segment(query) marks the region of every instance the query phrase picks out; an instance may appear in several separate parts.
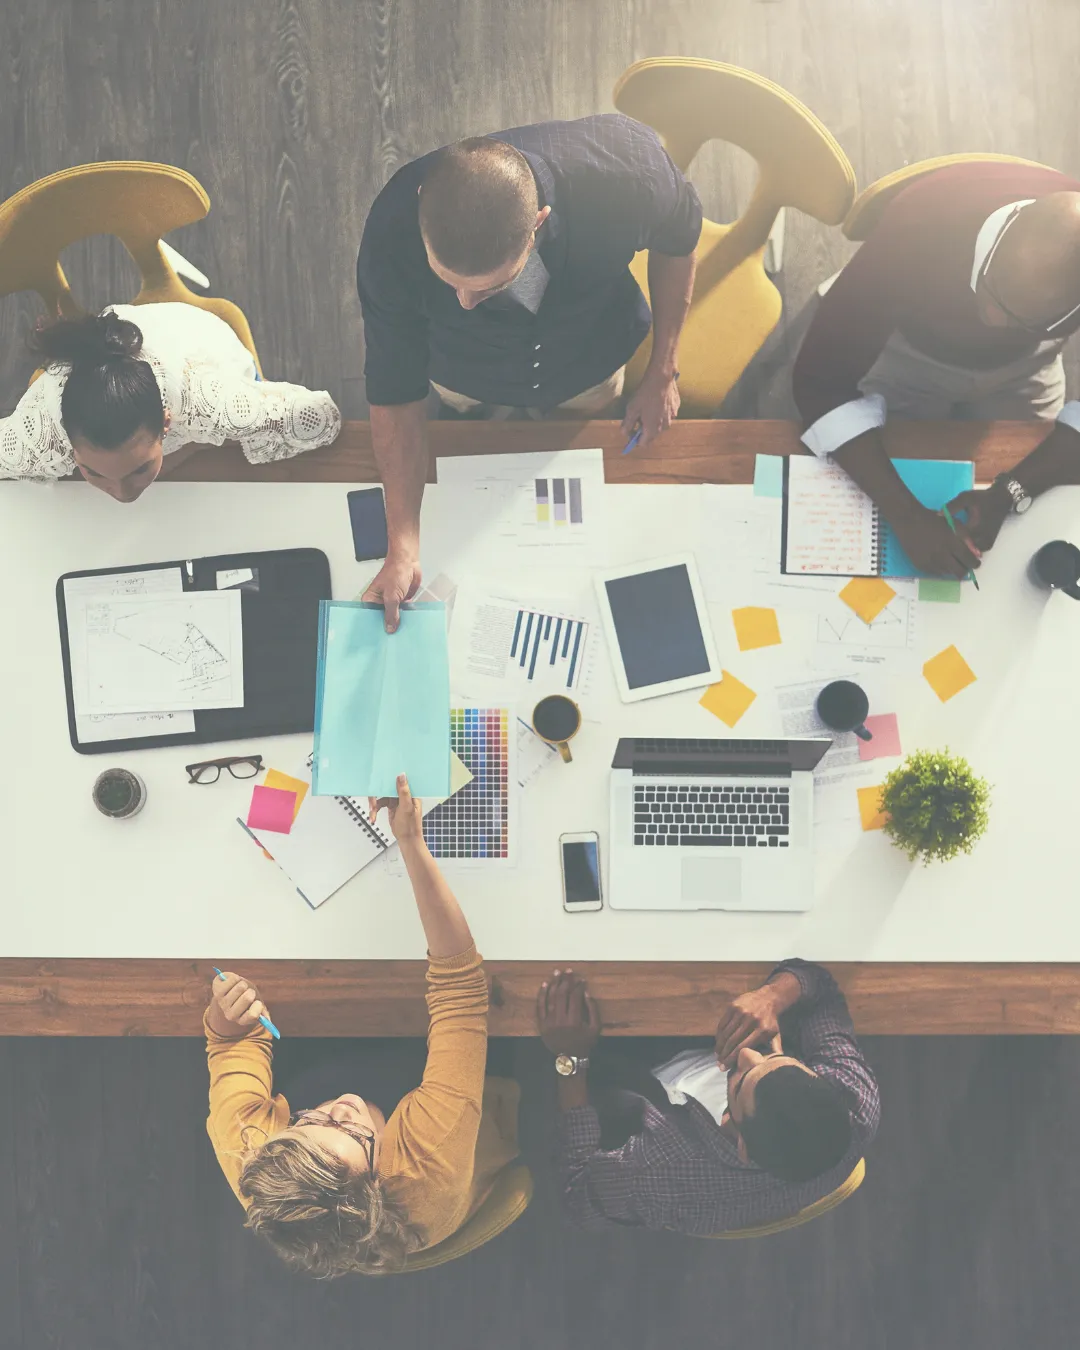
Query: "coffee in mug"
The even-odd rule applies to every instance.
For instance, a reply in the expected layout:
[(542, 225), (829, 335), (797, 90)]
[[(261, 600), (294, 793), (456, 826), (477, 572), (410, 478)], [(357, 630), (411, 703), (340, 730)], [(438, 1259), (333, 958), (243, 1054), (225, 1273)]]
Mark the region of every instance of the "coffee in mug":
[(829, 729), (841, 732), (853, 732), (862, 739), (868, 741), (872, 739), (872, 733), (867, 730), (864, 723), (869, 710), (869, 700), (862, 688), (851, 681), (839, 680), (828, 684), (819, 694), (816, 704), (817, 714)]
[(565, 762), (571, 762), (572, 757), (567, 743), (580, 729), (581, 713), (577, 703), (560, 693), (544, 697), (534, 708), (532, 716), (532, 728), (540, 738), (555, 746)]

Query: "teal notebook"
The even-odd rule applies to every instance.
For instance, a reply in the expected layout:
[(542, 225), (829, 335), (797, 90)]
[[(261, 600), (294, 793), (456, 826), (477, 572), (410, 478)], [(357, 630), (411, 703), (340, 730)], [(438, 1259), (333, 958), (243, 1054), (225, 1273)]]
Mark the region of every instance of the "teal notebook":
[(414, 797), (449, 797), (451, 756), (449, 675), (445, 607), (439, 602), (403, 605), (397, 633), (386, 634), (383, 607), (375, 604), (324, 600), (320, 606), (312, 783), (313, 794), (355, 797), (396, 795), (396, 776), (406, 772)]
[[(781, 572), (792, 575), (923, 577), (930, 575), (913, 567), (895, 534), (874, 505), (839, 466), (816, 457), (797, 455), (785, 457), (783, 473)], [(969, 461), (898, 459), (892, 461), (903, 482), (924, 506), (937, 511), (962, 491), (974, 487), (974, 464)]]

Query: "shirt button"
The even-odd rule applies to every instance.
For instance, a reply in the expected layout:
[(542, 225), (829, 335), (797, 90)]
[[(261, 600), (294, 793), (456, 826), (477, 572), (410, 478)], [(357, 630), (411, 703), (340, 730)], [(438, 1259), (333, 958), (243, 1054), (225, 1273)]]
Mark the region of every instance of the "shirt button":
[(540, 363), (539, 362), (535, 362), (534, 361), (533, 366), (534, 369), (538, 368)]
[(536, 390), (540, 388), (540, 384), (535, 384), (532, 386), (534, 390)]
[(535, 344), (534, 348), (535, 352), (541, 350), (541, 344)]

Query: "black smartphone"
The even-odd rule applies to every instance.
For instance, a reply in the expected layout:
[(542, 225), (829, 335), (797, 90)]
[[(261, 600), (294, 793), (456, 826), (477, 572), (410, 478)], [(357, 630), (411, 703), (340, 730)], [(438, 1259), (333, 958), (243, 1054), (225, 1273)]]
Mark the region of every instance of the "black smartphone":
[(384, 558), (388, 551), (388, 535), (383, 492), (381, 486), (348, 492), (347, 496), (356, 561), (363, 561)]

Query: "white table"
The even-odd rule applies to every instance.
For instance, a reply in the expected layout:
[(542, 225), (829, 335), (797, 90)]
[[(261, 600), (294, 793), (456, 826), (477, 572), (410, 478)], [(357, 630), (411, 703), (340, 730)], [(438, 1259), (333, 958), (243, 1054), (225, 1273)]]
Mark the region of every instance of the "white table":
[[(234, 823), (246, 808), (251, 787), (227, 778), (210, 787), (189, 787), (182, 766), (196, 758), (261, 750), (266, 761), (288, 770), (310, 744), (304, 736), (103, 756), (78, 756), (68, 742), (54, 587), (62, 572), (245, 550), (317, 545), (330, 557), (335, 598), (353, 598), (374, 568), (353, 560), (343, 484), (159, 484), (133, 507), (123, 507), (80, 483), (1, 485), (0, 560), (5, 589), (0, 657), (0, 739), (7, 764), (0, 793), (3, 910), (0, 950), (5, 957), (174, 958), (218, 950), (254, 958), (414, 959), (424, 948), (405, 879), (381, 859), (312, 913)], [(1048, 538), (1080, 538), (1080, 491), (1060, 489), (1007, 528), (980, 571), (982, 590), (961, 605), (923, 606), (922, 657), (955, 641), (980, 679), (943, 706), (918, 674), (906, 684), (898, 708), (905, 747), (949, 745), (994, 785), (990, 830), (973, 855), (927, 869), (908, 864), (881, 834), (831, 830), (822, 835), (815, 907), (805, 915), (611, 912), (569, 916), (561, 910), (557, 839), (564, 830), (598, 829), (606, 858), (608, 766), (619, 734), (726, 735), (692, 693), (625, 707), (604, 679), (574, 747), (574, 764), (546, 769), (523, 797), (517, 867), (449, 869), (485, 956), (501, 960), (770, 960), (791, 952), (828, 961), (1080, 961), (1080, 919), (1072, 902), (1076, 869), (1075, 778), (1080, 732), (1073, 685), (1080, 668), (1080, 604), (1035, 590), (1026, 579), (1026, 559)], [(620, 524), (611, 562), (679, 551), (685, 544), (684, 515), (698, 488), (668, 487), (649, 490), (614, 487)], [(132, 822), (108, 822), (93, 809), (89, 788), (97, 772), (113, 761), (134, 767), (148, 783), (148, 805)], [(428, 489), (423, 524), (425, 574), (463, 575), (469, 566), (455, 524), (441, 517), (439, 489)], [(738, 725), (738, 735), (778, 734), (770, 699), (761, 696)], [(767, 672), (768, 653), (721, 653), (722, 661), (749, 682)]]

